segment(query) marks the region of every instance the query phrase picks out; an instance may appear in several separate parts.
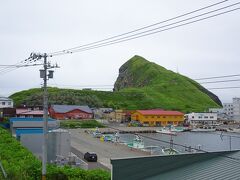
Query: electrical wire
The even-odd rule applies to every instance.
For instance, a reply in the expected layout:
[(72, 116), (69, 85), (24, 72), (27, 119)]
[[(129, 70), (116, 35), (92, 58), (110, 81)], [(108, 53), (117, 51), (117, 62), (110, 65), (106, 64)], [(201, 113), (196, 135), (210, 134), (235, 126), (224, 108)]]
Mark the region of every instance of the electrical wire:
[[(102, 47), (114, 44), (131, 40), (146, 36), (166, 31), (173, 29), (200, 21), (215, 17), (224, 14), (229, 13), (233, 11), (239, 10), (240, 8), (237, 8), (226, 11), (216, 14), (202, 18), (192, 21), (178, 25), (158, 31), (151, 32), (152, 31), (158, 29), (176, 24), (195, 18), (211, 13), (222, 10), (222, 9), (232, 7), (230, 6), (235, 6), (239, 4), (240, 4), (240, 2), (234, 4), (221, 8), (205, 13), (183, 20), (173, 23), (161, 27), (155, 28), (156, 29), (146, 31), (132, 35), (114, 40), (103, 43), (102, 43), (84, 48), (76, 49), (72, 51), (68, 51), (64, 50), (60, 53), (58, 54), (54, 54), (54, 55), (50, 53), (49, 56), (63, 55), (66, 54), (77, 52), (85, 51)], [(145, 33), (149, 31), (150, 33)], [(141, 34), (143, 35), (138, 35)]]
[(213, 4), (203, 7), (193, 11), (179, 15), (175, 17), (162, 21), (152, 24), (145, 26), (141, 28), (136, 29), (128, 32), (117, 35), (107, 38), (97, 41), (90, 43), (84, 45), (78, 46), (64, 50), (60, 51), (56, 51), (49, 54), (63, 53), (61, 52), (69, 51), (80, 48), (95, 44), (96, 44), (119, 37), (134, 33), (154, 26), (168, 22), (173, 20), (178, 19), (185, 16), (201, 11), (208, 8), (216, 6), (223, 3), (227, 2), (229, 0), (226, 0)]
[(204, 82), (200, 82), (200, 84), (204, 84), (217, 83), (229, 82), (233, 82), (240, 81), (240, 79), (233, 79), (229, 80), (215, 81)]
[[(6, 74), (7, 73), (13, 71), (22, 67), (26, 67), (33, 66), (44, 65), (42, 64), (38, 64), (36, 63), (35, 62), (37, 61), (35, 60), (34, 60), (30, 57), (17, 63), (12, 65), (0, 65), (0, 67), (3, 67), (1, 68), (0, 69), (0, 75)], [(31, 63), (34, 63), (34, 64)]]
[(208, 77), (203, 78), (193, 79), (194, 80), (201, 80), (214, 79), (222, 78), (235, 77), (240, 76), (240, 74), (234, 74), (232, 75), (226, 75), (222, 76)]

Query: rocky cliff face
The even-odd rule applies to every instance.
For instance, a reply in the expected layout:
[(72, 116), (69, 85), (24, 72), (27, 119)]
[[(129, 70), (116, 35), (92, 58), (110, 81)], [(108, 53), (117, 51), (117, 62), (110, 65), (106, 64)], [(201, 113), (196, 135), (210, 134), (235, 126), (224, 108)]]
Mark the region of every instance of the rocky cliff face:
[[(154, 90), (154, 87), (164, 87), (168, 89), (174, 93), (174, 89), (173, 86), (175, 85), (184, 89), (194, 90), (194, 93), (191, 92), (193, 96), (196, 96), (195, 90), (205, 94), (217, 104), (222, 107), (222, 104), (217, 96), (196, 82), (186, 77), (168, 70), (154, 63), (148, 61), (142, 57), (138, 56), (134, 56), (120, 67), (119, 71), (119, 75), (114, 85), (114, 91), (118, 91), (122, 89), (129, 88), (135, 88), (152, 87)], [(182, 91), (182, 93), (190, 93), (187, 91)], [(179, 91), (179, 88), (174, 88), (178, 91)], [(164, 93), (163, 91), (158, 93)]]

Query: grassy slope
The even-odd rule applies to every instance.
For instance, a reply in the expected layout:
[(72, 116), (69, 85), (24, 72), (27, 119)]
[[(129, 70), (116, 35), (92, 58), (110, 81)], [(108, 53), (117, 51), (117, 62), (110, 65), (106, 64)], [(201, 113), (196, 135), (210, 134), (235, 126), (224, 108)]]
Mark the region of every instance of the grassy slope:
[[(109, 107), (129, 109), (143, 109), (158, 108), (180, 110), (185, 112), (196, 111), (203, 111), (210, 107), (218, 107), (218, 105), (206, 94), (200, 91), (197, 83), (186, 77), (168, 70), (154, 63), (152, 63), (139, 56), (134, 56), (134, 57), (123, 65), (123, 67), (127, 67), (128, 72), (127, 76), (130, 77), (132, 83), (130, 87), (127, 87), (114, 92), (98, 91), (91, 91), (67, 89), (49, 88), (50, 99), (50, 103), (55, 104), (87, 104), (93, 107)], [(24, 103), (30, 103), (41, 105), (42, 101), (42, 89), (31, 89), (26, 91), (22, 91), (14, 94), (11, 97), (17, 105)]]

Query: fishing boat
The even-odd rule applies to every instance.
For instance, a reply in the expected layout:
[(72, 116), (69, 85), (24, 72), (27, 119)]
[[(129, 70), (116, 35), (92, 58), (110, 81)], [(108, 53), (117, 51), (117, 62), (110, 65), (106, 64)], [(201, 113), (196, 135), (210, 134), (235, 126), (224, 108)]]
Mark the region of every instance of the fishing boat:
[(175, 155), (180, 154), (180, 152), (173, 148), (173, 138), (171, 134), (170, 144), (169, 142), (170, 145), (169, 148), (162, 148), (162, 153), (165, 155)]
[(135, 139), (134, 137), (133, 142), (127, 144), (128, 147), (133, 148), (140, 149), (144, 149), (144, 143), (142, 139), (142, 138), (137, 135), (135, 135)]
[(199, 126), (201, 127), (194, 128), (190, 131), (194, 132), (211, 132), (216, 131), (216, 127), (214, 126)]
[(164, 127), (159, 130), (156, 130), (157, 133), (165, 134), (170, 135), (176, 135), (176, 132), (171, 131), (170, 127), (169, 129), (168, 129)]
[(180, 154), (179, 151), (175, 150), (177, 149), (169, 148), (163, 148), (162, 151), (163, 154), (166, 155), (175, 155)]
[(99, 138), (103, 135), (102, 134), (97, 126), (96, 129), (92, 132), (93, 136), (93, 137), (98, 138)]
[(240, 133), (240, 127), (236, 127), (238, 128), (229, 128), (228, 127), (227, 132), (236, 133)]
[(183, 132), (184, 131), (184, 127), (181, 127), (171, 126), (171, 130), (170, 128), (171, 132)]
[(116, 142), (120, 142), (120, 137), (119, 132), (117, 132), (112, 136), (112, 140), (111, 141), (115, 143)]

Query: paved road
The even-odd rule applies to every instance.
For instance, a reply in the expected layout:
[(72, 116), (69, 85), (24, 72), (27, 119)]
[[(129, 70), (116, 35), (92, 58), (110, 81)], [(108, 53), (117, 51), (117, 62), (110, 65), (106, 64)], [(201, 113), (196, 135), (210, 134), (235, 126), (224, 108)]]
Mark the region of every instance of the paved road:
[(109, 171), (111, 170), (107, 167), (102, 165), (101, 163), (97, 162), (89, 162), (84, 159), (84, 154), (75, 148), (73, 147), (71, 147), (71, 152), (73, 153), (81, 159), (88, 164), (88, 169), (96, 169), (98, 168), (103, 169)]
[(95, 152), (97, 153), (98, 157), (98, 162), (105, 166), (109, 169), (111, 169), (111, 165), (110, 160), (112, 158), (122, 158), (133, 157), (146, 156), (150, 154), (139, 150), (131, 149), (125, 145), (117, 144), (109, 142), (102, 142), (97, 138), (93, 138), (91, 134), (87, 134), (84, 130), (85, 129), (70, 129), (71, 135), (71, 146), (83, 153), (90, 151)]

